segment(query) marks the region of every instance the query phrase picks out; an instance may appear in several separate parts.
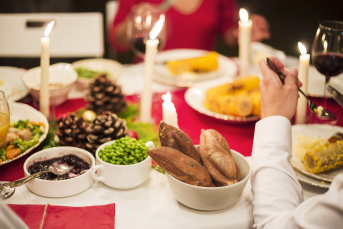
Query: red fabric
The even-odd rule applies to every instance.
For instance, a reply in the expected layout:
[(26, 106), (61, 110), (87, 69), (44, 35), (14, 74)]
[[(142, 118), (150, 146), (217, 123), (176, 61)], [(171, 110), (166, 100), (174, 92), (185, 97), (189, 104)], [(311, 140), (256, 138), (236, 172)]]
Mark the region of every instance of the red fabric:
[[(67, 228), (73, 229), (77, 228), (92, 229), (96, 228), (99, 229), (110, 229), (114, 228), (115, 222), (115, 204), (93, 206), (81, 207), (75, 207), (59, 206), (49, 205), (47, 208), (46, 215), (44, 221), (43, 228), (56, 229), (69, 229)], [(39, 229), (41, 224), (44, 212), (45, 205), (17, 205), (9, 204), (8, 206), (25, 222), (30, 229)]]
[[(180, 48), (200, 49), (207, 50), (213, 50), (213, 48), (215, 37), (218, 33), (223, 34), (225, 33), (227, 29), (238, 26), (238, 13), (235, 0), (203, 0), (201, 6), (194, 13), (187, 15), (181, 13), (172, 7), (165, 12), (166, 19), (165, 24), (167, 27), (167, 38), (164, 50)], [(116, 43), (114, 34), (117, 25), (123, 21), (129, 13), (132, 6), (142, 2), (147, 2), (155, 4), (159, 4), (163, 0), (123, 0), (119, 2), (119, 9), (109, 33), (109, 39), (112, 47), (120, 51), (128, 51), (128, 49), (123, 48)]]

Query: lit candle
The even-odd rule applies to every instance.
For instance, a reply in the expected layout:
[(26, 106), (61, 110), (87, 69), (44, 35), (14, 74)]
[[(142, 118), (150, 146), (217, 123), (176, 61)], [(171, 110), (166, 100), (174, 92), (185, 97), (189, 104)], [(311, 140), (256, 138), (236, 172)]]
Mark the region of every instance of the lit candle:
[(163, 26), (164, 20), (164, 15), (161, 15), (160, 18), (152, 30), (149, 34), (149, 40), (146, 41), (146, 48), (144, 66), (144, 83), (142, 96), (141, 100), (140, 115), (140, 121), (145, 122), (151, 122), (151, 115), (152, 93), (152, 88), (153, 74), (155, 58), (156, 54), (157, 54), (159, 41), (156, 38), (161, 30)]
[(44, 37), (41, 38), (41, 59), (40, 64), (41, 72), (40, 93), (39, 104), (41, 113), (47, 117), (49, 117), (49, 109), (50, 105), (49, 104), (50, 100), (49, 87), (49, 69), (50, 63), (49, 46), (50, 40), (48, 36), (54, 24), (54, 20), (50, 22), (46, 29), (44, 33)]
[[(304, 93), (307, 94), (308, 80), (308, 70), (309, 66), (310, 56), (307, 52), (306, 48), (305, 47), (302, 43), (298, 42), (298, 46), (301, 54), (299, 57), (299, 66), (298, 77), (299, 79), (302, 83), (303, 84), (301, 88)], [(300, 96), (298, 100), (296, 116), (296, 124), (304, 124), (306, 120), (307, 102), (306, 98), (304, 96)]]
[(178, 128), (178, 122), (176, 110), (174, 105), (171, 101), (171, 96), (169, 92), (165, 93), (167, 94), (162, 95), (162, 98), (164, 101), (162, 105), (163, 107), (163, 121), (168, 124)]
[(239, 44), (239, 72), (240, 76), (247, 76), (248, 74), (249, 65), (250, 51), (251, 32), (252, 26), (252, 22), (253, 21), (249, 20), (247, 11), (244, 9), (240, 9), (239, 33), (238, 46)]

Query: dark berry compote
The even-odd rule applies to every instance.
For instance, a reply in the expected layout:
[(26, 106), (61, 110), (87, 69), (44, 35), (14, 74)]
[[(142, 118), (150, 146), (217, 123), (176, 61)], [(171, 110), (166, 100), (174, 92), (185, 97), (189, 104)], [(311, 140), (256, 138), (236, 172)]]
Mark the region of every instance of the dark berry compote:
[(65, 163), (69, 165), (75, 165), (75, 167), (69, 173), (62, 175), (59, 176), (52, 173), (51, 172), (45, 173), (39, 176), (40, 179), (49, 180), (63, 180), (68, 179), (79, 176), (85, 172), (90, 169), (90, 165), (87, 162), (80, 158), (75, 155), (65, 155), (65, 156), (44, 161), (35, 162), (33, 165), (29, 166), (28, 173), (33, 174), (37, 172), (42, 171), (48, 170), (49, 166), (53, 164), (54, 162), (59, 161), (59, 164), (63, 164)]

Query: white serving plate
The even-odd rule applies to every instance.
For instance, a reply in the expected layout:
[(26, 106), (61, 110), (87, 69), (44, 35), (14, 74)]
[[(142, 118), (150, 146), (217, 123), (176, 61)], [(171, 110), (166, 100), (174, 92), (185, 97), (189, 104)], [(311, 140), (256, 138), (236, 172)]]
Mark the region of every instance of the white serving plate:
[[(94, 59), (86, 59), (77, 61), (72, 63), (72, 65), (75, 69), (80, 67), (95, 71), (102, 72), (107, 72), (111, 75), (108, 76), (113, 80), (116, 80), (120, 75), (123, 69), (123, 65), (116, 61), (110, 59), (96, 58)], [(90, 83), (93, 79), (89, 79), (78, 77), (77, 81), (76, 82), (77, 86), (81, 89), (87, 89)]]
[(185, 94), (185, 100), (187, 104), (200, 113), (224, 122), (231, 123), (244, 123), (257, 121), (261, 118), (257, 116), (239, 117), (216, 113), (207, 109), (203, 103), (206, 97), (206, 91), (211, 88), (227, 83), (233, 82), (233, 77), (222, 77), (220, 78), (204, 82), (200, 82), (193, 85), (192, 87), (188, 88)]
[(10, 123), (14, 123), (20, 120), (24, 120), (28, 119), (31, 121), (39, 122), (43, 122), (45, 125), (45, 131), (39, 139), (39, 142), (34, 146), (30, 148), (23, 153), (20, 154), (16, 157), (10, 160), (6, 160), (6, 161), (0, 163), (0, 165), (6, 164), (13, 161), (18, 159), (27, 154), (37, 147), (46, 137), (49, 129), (49, 124), (45, 116), (40, 112), (28, 105), (14, 102), (9, 102), (10, 112)]
[[(310, 124), (306, 125), (293, 125), (292, 128), (292, 140), (293, 144), (297, 143), (296, 137), (301, 134), (311, 137), (315, 138), (319, 136), (324, 138), (328, 138), (330, 137), (337, 132), (343, 132), (343, 127), (327, 125), (325, 124)], [(314, 174), (307, 171), (304, 166), (302, 162), (294, 155), (293, 155), (290, 161), (294, 169), (299, 172), (309, 177), (328, 182), (332, 182), (333, 178), (339, 173), (343, 172), (343, 168), (342, 167), (340, 168), (321, 173), (317, 174)]]
[(8, 101), (16, 101), (21, 99), (27, 95), (28, 94), (28, 90), (24, 85), (21, 80), (23, 74), (24, 74), (25, 70), (20, 68), (4, 66), (0, 66), (0, 90), (2, 90), (5, 94)]
[(218, 70), (205, 73), (197, 73), (199, 74), (191, 73), (184, 73), (180, 75), (175, 75), (169, 72), (167, 68), (164, 63), (167, 61), (178, 60), (198, 57), (206, 55), (209, 52), (205, 50), (189, 49), (175, 49), (171, 50), (163, 51), (157, 54), (155, 64), (155, 69), (154, 80), (161, 83), (171, 85), (182, 87), (190, 87), (198, 82), (205, 81), (216, 78), (221, 77), (234, 77), (237, 73), (237, 64), (231, 59), (225, 56), (218, 54)]

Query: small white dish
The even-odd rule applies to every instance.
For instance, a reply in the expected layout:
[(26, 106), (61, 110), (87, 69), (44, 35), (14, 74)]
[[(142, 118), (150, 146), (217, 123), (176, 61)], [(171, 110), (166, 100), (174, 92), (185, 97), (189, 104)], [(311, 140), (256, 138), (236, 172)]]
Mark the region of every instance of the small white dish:
[[(54, 85), (59, 85), (55, 88), (50, 88), (50, 105), (59, 105), (65, 102), (68, 98), (68, 94), (72, 88), (77, 79), (77, 74), (71, 65), (67, 63), (57, 63), (49, 67), (49, 84)], [(41, 80), (41, 71), (40, 67), (36, 67), (26, 71), (23, 75), (22, 80), (23, 84), (28, 88), (33, 97), (35, 101), (39, 101), (40, 93), (39, 87)]]
[[(123, 70), (123, 65), (116, 61), (109, 59), (96, 58), (94, 59), (86, 59), (77, 61), (72, 63), (72, 65), (74, 69), (79, 68), (83, 68), (99, 72), (106, 72), (110, 75), (108, 75), (112, 80), (116, 80), (120, 75)], [(77, 86), (81, 89), (87, 89), (92, 81), (94, 79), (90, 79), (79, 77), (78, 76), (76, 83)]]
[[(241, 180), (237, 183), (232, 185), (220, 187), (203, 187), (191, 185), (178, 180), (171, 175), (167, 174), (168, 183), (171, 190), (174, 196), (178, 201), (187, 206), (194, 209), (199, 210), (207, 210), (205, 211), (219, 210), (230, 206), (238, 202), (241, 196), (250, 177), (251, 170), (250, 165), (246, 158), (242, 155), (236, 151), (231, 149), (232, 154), (241, 172)], [(199, 150), (199, 146), (195, 147)]]
[(218, 69), (207, 73), (185, 73), (181, 75), (175, 75), (169, 72), (168, 68), (163, 64), (167, 61), (178, 60), (198, 57), (206, 55), (209, 52), (205, 50), (189, 49), (174, 49), (172, 50), (163, 51), (157, 54), (155, 63), (155, 71), (154, 80), (161, 83), (171, 85), (182, 87), (190, 87), (196, 83), (202, 81), (206, 81), (220, 77), (234, 77), (237, 73), (237, 64), (231, 59), (225, 56), (218, 54)]
[[(138, 163), (129, 165), (116, 165), (105, 162), (99, 158), (99, 151), (105, 147), (105, 146), (113, 144), (117, 140), (113, 140), (103, 144), (99, 146), (95, 153), (96, 157), (96, 165), (93, 167), (92, 172), (93, 178), (98, 181), (102, 181), (106, 185), (113, 188), (122, 189), (128, 189), (136, 187), (140, 185), (146, 181), (150, 178), (151, 164), (151, 157), (149, 156), (144, 160)], [(154, 148), (154, 145), (151, 141), (144, 144), (150, 148)]]
[(18, 120), (22, 120), (24, 121), (28, 119), (28, 120), (36, 122), (43, 122), (45, 126), (45, 131), (39, 139), (39, 142), (34, 146), (28, 149), (24, 152), (16, 156), (15, 158), (0, 162), (0, 165), (6, 164), (10, 162), (14, 161), (20, 158), (29, 153), (39, 145), (46, 137), (48, 133), (49, 127), (49, 125), (48, 121), (44, 115), (40, 112), (28, 105), (11, 101), (9, 101), (10, 115), (10, 122), (11, 124), (20, 121)]
[(0, 90), (2, 90), (5, 94), (8, 101), (15, 101), (19, 100), (23, 98), (27, 95), (29, 91), (24, 85), (21, 80), (23, 74), (24, 74), (25, 70), (20, 68), (5, 66), (0, 66)]
[(85, 173), (78, 176), (70, 179), (54, 181), (55, 180), (44, 180), (36, 178), (32, 180), (26, 184), (29, 190), (38, 195), (48, 197), (53, 197), (57, 198), (70, 196), (75, 195), (84, 191), (88, 189), (94, 182), (91, 174), (91, 170), (95, 164), (95, 160), (92, 154), (85, 150), (80, 148), (72, 147), (55, 147), (40, 151), (34, 154), (27, 158), (24, 164), (24, 170), (25, 176), (30, 175), (28, 171), (29, 166), (33, 164), (38, 161), (44, 161), (49, 159), (63, 157), (61, 156), (72, 154), (86, 161), (92, 168), (88, 170)]
[[(343, 132), (343, 127), (335, 126), (324, 124), (309, 124), (305, 125), (301, 124), (302, 125), (292, 125), (292, 140), (293, 144), (297, 144), (297, 136), (302, 134), (313, 138), (317, 138), (319, 136), (325, 138), (330, 138), (334, 134), (338, 132)], [(309, 177), (328, 182), (332, 182), (333, 178), (339, 173), (343, 173), (343, 167), (332, 170), (327, 171), (322, 173), (314, 174), (306, 170), (303, 164), (300, 159), (293, 155), (290, 161), (291, 164), (295, 170)]]
[(192, 87), (188, 88), (185, 94), (185, 100), (187, 104), (200, 113), (224, 122), (229, 123), (245, 123), (257, 121), (261, 118), (257, 116), (239, 117), (216, 113), (212, 111), (207, 109), (204, 105), (204, 101), (206, 97), (206, 91), (211, 88), (227, 83), (233, 82), (233, 78), (221, 77), (222, 78), (214, 79), (209, 81), (196, 83)]

